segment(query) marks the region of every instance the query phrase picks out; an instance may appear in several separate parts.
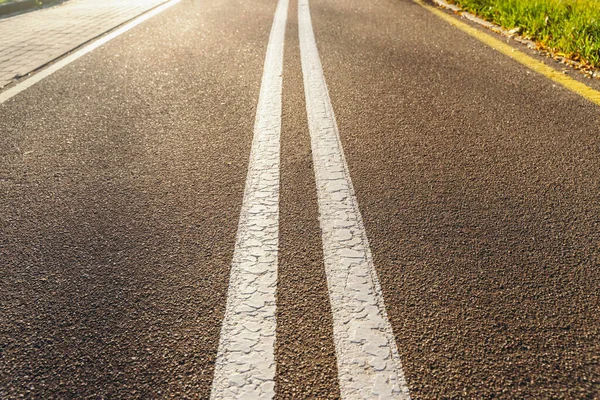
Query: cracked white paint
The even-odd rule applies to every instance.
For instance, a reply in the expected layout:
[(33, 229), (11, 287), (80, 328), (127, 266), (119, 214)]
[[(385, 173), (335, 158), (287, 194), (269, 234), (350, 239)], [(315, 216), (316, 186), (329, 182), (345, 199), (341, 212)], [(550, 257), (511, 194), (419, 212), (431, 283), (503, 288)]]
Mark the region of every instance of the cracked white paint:
[(231, 271), (226, 309), (222, 326), (211, 394), (212, 399), (269, 399), (274, 397), (275, 362), (274, 357), (275, 327), (275, 299), (277, 275), (279, 178), (283, 47), (288, 5), (288, 0), (279, 0), (268, 43), (254, 129), (254, 136)]
[(307, 112), (308, 116), (318, 197), (320, 220), (323, 238), (324, 259), (333, 318), (334, 332), (341, 396), (345, 399), (410, 399), (409, 391), (405, 380), (392, 330), (386, 314), (382, 293), (374, 267), (368, 243), (344, 156), (334, 115), (321, 65), (311, 22), (308, 0), (299, 0), (299, 33)]

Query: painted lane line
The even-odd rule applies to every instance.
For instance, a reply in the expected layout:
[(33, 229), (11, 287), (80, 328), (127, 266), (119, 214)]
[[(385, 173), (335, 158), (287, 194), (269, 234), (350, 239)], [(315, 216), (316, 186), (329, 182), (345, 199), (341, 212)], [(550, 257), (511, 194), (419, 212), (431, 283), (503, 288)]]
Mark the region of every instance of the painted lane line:
[(559, 84), (571, 91), (600, 106), (600, 92), (588, 86), (533, 58), (513, 47), (496, 38), (473, 27), (459, 20), (455, 17), (439, 9), (426, 4), (420, 0), (413, 0), (422, 7), (431, 12), (455, 27), (485, 44), (525, 66), (529, 69), (534, 71)]
[(299, 0), (299, 29), (301, 56), (307, 111), (313, 156), (326, 272), (333, 317), (333, 324), (341, 397), (345, 399), (409, 399), (410, 395), (404, 376), (392, 329), (387, 317), (381, 290), (373, 263), (368, 242), (341, 144), (338, 129), (325, 80), (312, 27), (308, 0)]
[(124, 33), (180, 2), (182, 0), (171, 0), (145, 13), (119, 28), (69, 55), (57, 61), (53, 64), (41, 70), (25, 80), (6, 90), (0, 93), (0, 104), (1, 104), (62, 68)]
[(268, 399), (273, 398), (275, 369), (274, 351), (276, 322), (275, 317), (275, 300), (277, 276), (278, 244), (280, 140), (282, 96), (282, 75), (284, 38), (288, 6), (288, 0), (279, 0), (268, 43), (254, 129), (254, 136), (231, 271), (226, 309), (222, 326), (211, 395), (211, 399)]

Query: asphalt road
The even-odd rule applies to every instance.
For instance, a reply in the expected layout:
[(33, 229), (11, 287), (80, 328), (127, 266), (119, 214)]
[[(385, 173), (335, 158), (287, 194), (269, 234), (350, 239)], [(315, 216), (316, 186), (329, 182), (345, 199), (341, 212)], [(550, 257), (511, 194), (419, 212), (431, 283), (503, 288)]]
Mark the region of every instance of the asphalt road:
[[(0, 105), (0, 399), (209, 398), (211, 391), (246, 180), (263, 69), (276, 2), (264, 0), (184, 0), (46, 78)], [(410, 396), (415, 399), (460, 398), (534, 398), (595, 399), (600, 392), (600, 108), (459, 31), (410, 0), (310, 0), (312, 22), (339, 134)], [(298, 36), (297, 1), (290, 1), (283, 58), (279, 203), (279, 233), (274, 392), (276, 398), (340, 398), (337, 346), (328, 286)]]

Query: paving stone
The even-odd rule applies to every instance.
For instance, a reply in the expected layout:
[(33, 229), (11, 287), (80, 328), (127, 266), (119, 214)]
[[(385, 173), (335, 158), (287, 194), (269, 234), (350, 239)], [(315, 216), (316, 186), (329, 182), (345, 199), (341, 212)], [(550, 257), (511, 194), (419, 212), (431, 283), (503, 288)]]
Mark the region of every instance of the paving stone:
[[(0, 55), (0, 70), (4, 71), (0, 79), (0, 88), (9, 84), (15, 76), (23, 76), (59, 57), (73, 49), (117, 26), (158, 5), (166, 0), (72, 0), (56, 6), (18, 15), (0, 20)], [(10, 78), (6, 79), (7, 71)]]

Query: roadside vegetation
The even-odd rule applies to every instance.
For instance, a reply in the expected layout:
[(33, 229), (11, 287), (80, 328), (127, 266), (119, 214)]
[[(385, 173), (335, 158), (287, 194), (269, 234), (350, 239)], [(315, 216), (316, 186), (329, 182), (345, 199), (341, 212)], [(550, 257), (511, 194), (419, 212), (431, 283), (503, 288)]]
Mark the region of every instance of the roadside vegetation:
[(557, 54), (583, 63), (593, 67), (600, 67), (600, 0), (450, 0), (466, 10), (483, 18), (509, 29), (516, 29), (520, 35), (538, 42), (539, 46)]

